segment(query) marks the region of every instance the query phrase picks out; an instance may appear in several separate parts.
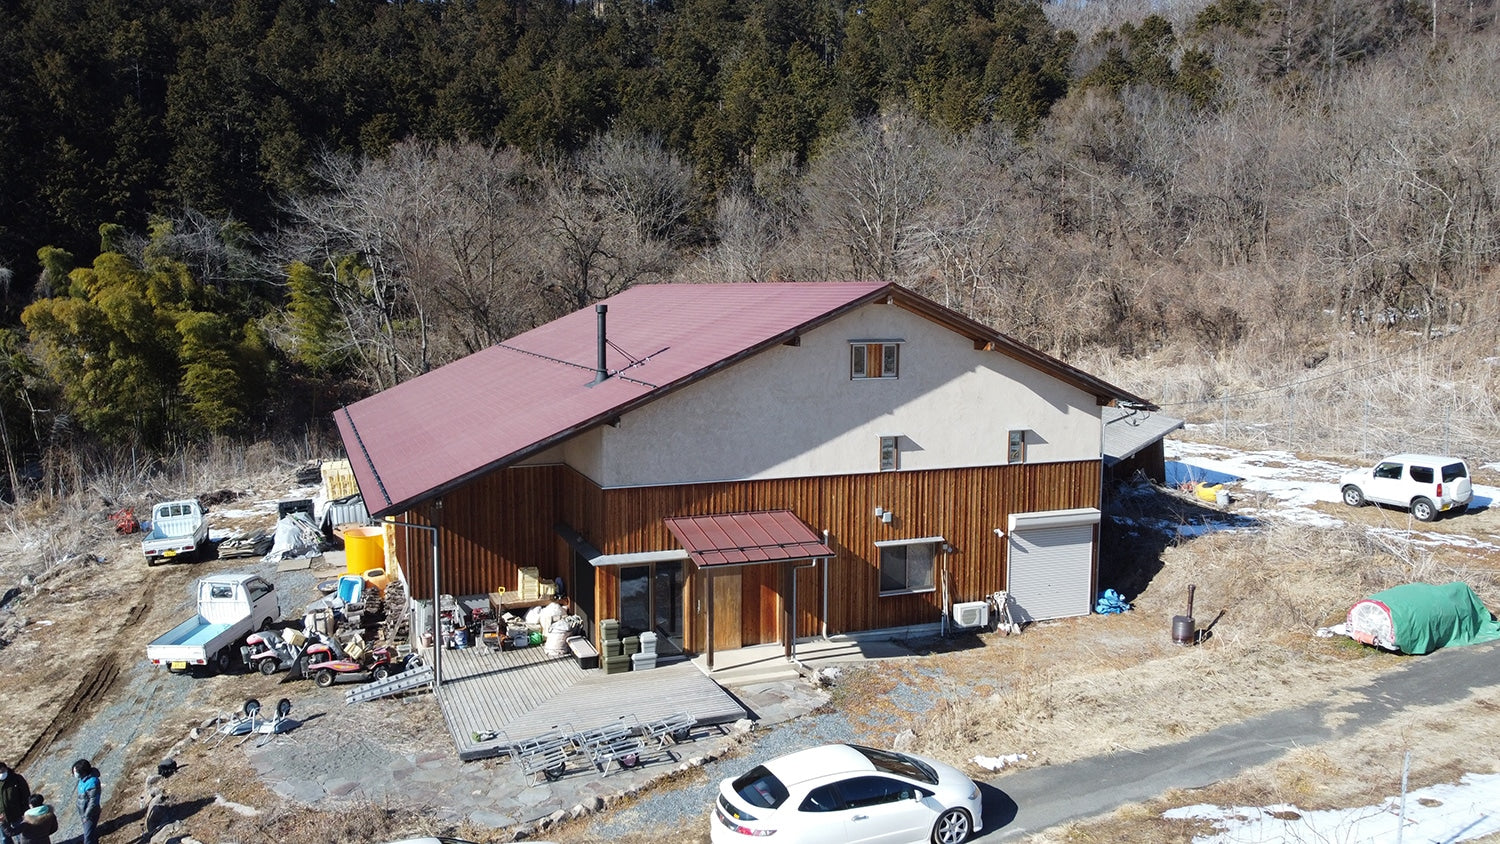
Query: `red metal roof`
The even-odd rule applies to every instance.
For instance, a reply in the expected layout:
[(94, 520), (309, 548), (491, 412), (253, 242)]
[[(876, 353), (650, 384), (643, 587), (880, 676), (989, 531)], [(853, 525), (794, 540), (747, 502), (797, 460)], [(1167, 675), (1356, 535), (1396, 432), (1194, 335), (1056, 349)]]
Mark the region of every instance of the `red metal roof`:
[(371, 515), (392, 514), (490, 470), (515, 461), (757, 350), (780, 342), (890, 288), (881, 283), (672, 284), (637, 286), (606, 300), (606, 368), (616, 374), (596, 386), (597, 326), (594, 308), (583, 309), (340, 409), (334, 414), (359, 487)]
[(826, 557), (834, 554), (814, 531), (789, 510), (754, 512), (692, 517), (666, 518), (664, 523), (700, 567), (775, 562)]

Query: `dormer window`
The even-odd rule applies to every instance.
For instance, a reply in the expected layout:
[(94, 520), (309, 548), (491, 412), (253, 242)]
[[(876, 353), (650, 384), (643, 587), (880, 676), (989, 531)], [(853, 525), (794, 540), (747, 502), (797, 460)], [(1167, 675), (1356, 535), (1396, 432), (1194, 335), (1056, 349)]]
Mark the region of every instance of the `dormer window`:
[(851, 342), (851, 379), (856, 380), (898, 377), (899, 350), (900, 340), (860, 340)]

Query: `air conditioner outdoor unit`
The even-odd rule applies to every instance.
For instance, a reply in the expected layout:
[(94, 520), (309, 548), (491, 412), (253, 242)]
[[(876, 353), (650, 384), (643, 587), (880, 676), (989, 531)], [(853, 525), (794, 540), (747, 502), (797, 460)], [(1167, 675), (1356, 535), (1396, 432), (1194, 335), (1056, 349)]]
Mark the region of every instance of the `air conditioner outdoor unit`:
[(984, 601), (954, 603), (952, 610), (955, 625), (959, 627), (984, 627), (988, 625), (988, 603)]

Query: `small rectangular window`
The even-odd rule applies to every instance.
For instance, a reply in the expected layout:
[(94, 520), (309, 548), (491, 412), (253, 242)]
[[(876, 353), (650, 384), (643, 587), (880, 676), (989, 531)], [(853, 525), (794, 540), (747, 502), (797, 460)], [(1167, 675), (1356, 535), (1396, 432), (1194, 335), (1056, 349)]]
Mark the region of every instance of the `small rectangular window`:
[(850, 367), (851, 379), (897, 378), (899, 369), (899, 341), (882, 341), (878, 342), (860, 341), (850, 343), (851, 357)]
[(878, 439), (880, 444), (879, 453), (879, 471), (895, 471), (899, 469), (899, 450), (898, 446), (899, 438), (895, 436), (883, 436)]
[(880, 546), (881, 585), (880, 592), (886, 594), (932, 590), (934, 582), (934, 551), (936, 543), (921, 542), (913, 544)]
[(1024, 463), (1026, 456), (1026, 442), (1024, 430), (1011, 430), (1008, 436), (1008, 448), (1007, 463), (1012, 464)]

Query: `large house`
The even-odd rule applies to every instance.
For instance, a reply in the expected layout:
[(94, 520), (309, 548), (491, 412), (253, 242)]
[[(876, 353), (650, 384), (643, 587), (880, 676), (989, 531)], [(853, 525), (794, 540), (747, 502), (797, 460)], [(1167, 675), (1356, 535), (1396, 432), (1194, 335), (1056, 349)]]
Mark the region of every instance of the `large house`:
[(1043, 619), (1088, 614), (1095, 594), (1104, 407), (1150, 403), (897, 285), (881, 283), (768, 283), (639, 286), (336, 411), (337, 423), (368, 511), (398, 523), (394, 552), (414, 599), (431, 598), (434, 571), (443, 594), (482, 594), (516, 586), (521, 568), (533, 568), (544, 583), (561, 577), (575, 610), (596, 636), (598, 619), (616, 618), (628, 632), (655, 631), (664, 643), (694, 654), (821, 635), (933, 624), (955, 603), (1007, 589), (1025, 618)]

